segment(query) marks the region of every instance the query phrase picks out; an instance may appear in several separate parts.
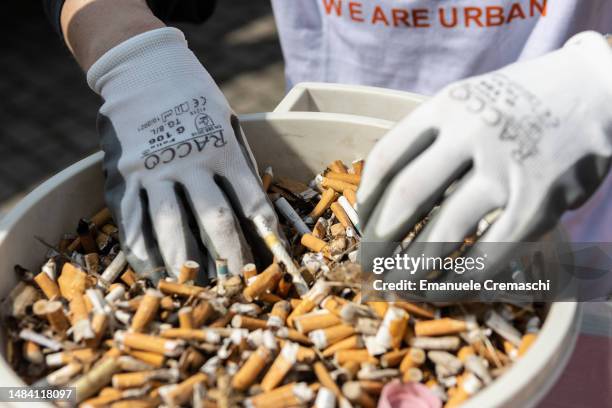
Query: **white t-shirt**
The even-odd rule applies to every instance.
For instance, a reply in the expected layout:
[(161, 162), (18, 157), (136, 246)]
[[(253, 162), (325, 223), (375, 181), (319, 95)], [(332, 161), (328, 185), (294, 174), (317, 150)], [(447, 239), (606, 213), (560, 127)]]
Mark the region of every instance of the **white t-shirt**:
[[(491, 71), (514, 62), (539, 56), (562, 46), (573, 34), (590, 29), (604, 33), (612, 31), (612, 0), (272, 0), (286, 66), (287, 87), (303, 81), (329, 82), (368, 85), (410, 91), (430, 95), (450, 83), (463, 78)], [(577, 211), (566, 214), (565, 220), (574, 241), (612, 241), (612, 174), (587, 204)]]

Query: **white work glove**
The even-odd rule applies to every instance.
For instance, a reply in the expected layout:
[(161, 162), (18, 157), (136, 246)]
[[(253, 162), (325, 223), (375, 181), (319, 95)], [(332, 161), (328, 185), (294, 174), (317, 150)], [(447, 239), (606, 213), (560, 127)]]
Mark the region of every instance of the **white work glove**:
[[(461, 178), (456, 189), (445, 198), (440, 209), (418, 237), (417, 242), (458, 243), (476, 230), (478, 222), (488, 213), (499, 208), (504, 210), (480, 240), (487, 242), (513, 242), (533, 240), (554, 226), (564, 211), (581, 205), (596, 189), (608, 171), (612, 154), (612, 52), (602, 35), (587, 31), (572, 38), (562, 49), (532, 60), (516, 63), (494, 72), (460, 81), (447, 87), (400, 122), (376, 145), (367, 160), (358, 194), (360, 222), (365, 227), (364, 242), (400, 242), (419, 219), (428, 213), (452, 183)], [(447, 256), (457, 244), (433, 245), (432, 255)], [(368, 253), (368, 261), (390, 249), (383, 245)], [(486, 265), (496, 265), (499, 259), (489, 259)]]
[(87, 72), (89, 86), (103, 97), (104, 103), (99, 112), (98, 127), (104, 152), (104, 168), (106, 175), (106, 199), (120, 230), (121, 243), (129, 261), (139, 274), (156, 280), (162, 275), (159, 267), (164, 265), (171, 276), (177, 274), (182, 264), (189, 259), (198, 261), (210, 273), (215, 258), (227, 259), (230, 273), (238, 274), (242, 265), (252, 259), (241, 228), (250, 223), (246, 220), (262, 213), (273, 228), (277, 229), (276, 215), (261, 187), (252, 156), (238, 122), (221, 91), (188, 47), (182, 32), (174, 28), (161, 28), (138, 35), (116, 46), (101, 57)]

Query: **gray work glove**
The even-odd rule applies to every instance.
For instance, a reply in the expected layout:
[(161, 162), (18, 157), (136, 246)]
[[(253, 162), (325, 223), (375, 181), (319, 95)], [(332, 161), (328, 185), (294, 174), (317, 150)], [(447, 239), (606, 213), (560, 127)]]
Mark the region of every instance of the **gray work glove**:
[[(445, 256), (476, 229), (479, 220), (494, 209), (502, 209), (502, 213), (480, 239), (485, 242), (515, 242), (534, 239), (555, 225), (564, 211), (581, 205), (596, 189), (607, 173), (612, 155), (612, 52), (602, 35), (587, 31), (574, 37), (561, 49), (536, 59), (517, 63), (488, 74), (467, 79), (448, 86), (398, 124), (374, 148), (367, 160), (358, 195), (360, 222), (365, 227), (364, 242), (400, 242), (419, 219), (428, 213), (450, 185), (460, 179), (453, 192), (444, 199), (440, 209), (418, 237), (419, 242), (452, 243), (447, 245), (433, 245), (429, 255)], [(383, 245), (368, 253), (368, 258), (385, 255), (389, 248)], [(505, 253), (497, 253), (486, 264), (495, 266)]]
[[(164, 265), (171, 276), (177, 274), (182, 264), (189, 259), (198, 261), (203, 265), (213, 265), (215, 257), (227, 259), (230, 273), (238, 274), (242, 265), (252, 259), (243, 234), (240, 222), (262, 213), (273, 228), (277, 228), (276, 215), (261, 187), (253, 165), (254, 161), (238, 122), (221, 91), (188, 47), (182, 32), (173, 28), (161, 28), (138, 35), (111, 49), (90, 68), (87, 75), (89, 86), (103, 97), (104, 103), (99, 112), (99, 131), (104, 152), (104, 167), (106, 174), (106, 199), (118, 225), (123, 248), (131, 265), (142, 275), (158, 280), (161, 272), (158, 267)], [(189, 228), (189, 219), (195, 219), (196, 228)], [(202, 250), (199, 238), (207, 250)]]

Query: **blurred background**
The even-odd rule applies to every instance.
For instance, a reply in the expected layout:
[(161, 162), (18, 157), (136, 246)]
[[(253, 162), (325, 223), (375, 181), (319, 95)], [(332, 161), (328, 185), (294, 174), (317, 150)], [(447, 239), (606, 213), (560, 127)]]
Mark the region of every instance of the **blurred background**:
[[(95, 122), (100, 100), (88, 87), (83, 73), (46, 20), (39, 0), (29, 1), (10, 1), (3, 5), (4, 20), (0, 28), (0, 38), (4, 39), (0, 60), (0, 216), (25, 194), (47, 178), (82, 158), (98, 150)], [(218, 2), (214, 17), (202, 25), (184, 24), (176, 25), (185, 32), (192, 49), (218, 83), (234, 109), (239, 113), (266, 111), (273, 109), (283, 96), (285, 90), (282, 57), (269, 0), (234, 0)]]

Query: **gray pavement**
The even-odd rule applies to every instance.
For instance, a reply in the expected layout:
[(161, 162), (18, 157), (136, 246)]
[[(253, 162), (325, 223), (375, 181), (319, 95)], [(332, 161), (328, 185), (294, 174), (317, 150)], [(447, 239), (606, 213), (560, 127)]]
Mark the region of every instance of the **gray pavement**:
[[(52, 175), (98, 149), (95, 121), (99, 100), (87, 86), (82, 72), (45, 20), (38, 0), (23, 2), (6, 2), (6, 17), (0, 27), (0, 38), (4, 39), (0, 59), (0, 213), (7, 210), (27, 192)], [(237, 113), (270, 111), (284, 95), (283, 63), (269, 0), (233, 0), (220, 3), (212, 19), (202, 25), (182, 24), (177, 26), (185, 32), (191, 47), (219, 84)]]

